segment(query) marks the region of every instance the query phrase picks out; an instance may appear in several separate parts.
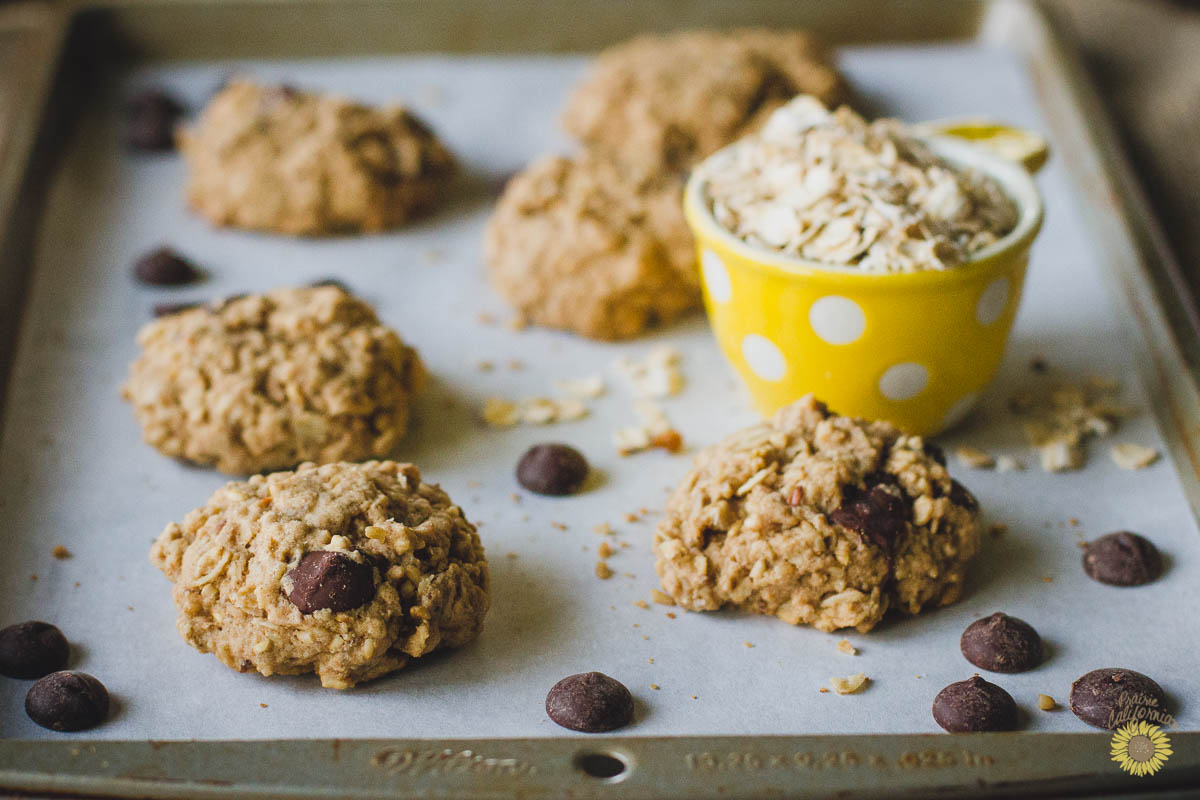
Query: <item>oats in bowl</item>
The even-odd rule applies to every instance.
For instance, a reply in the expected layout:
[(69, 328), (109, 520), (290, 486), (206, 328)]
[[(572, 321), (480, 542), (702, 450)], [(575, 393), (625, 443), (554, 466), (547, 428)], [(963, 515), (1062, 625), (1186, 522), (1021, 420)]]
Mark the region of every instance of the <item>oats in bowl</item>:
[(832, 112), (814, 98), (802, 94), (774, 112), (763, 129), (714, 156), (702, 167), (710, 209), (719, 224), (748, 244), (815, 262), (875, 272), (905, 272), (953, 267), (968, 260), (973, 254), (1004, 237), (1017, 225), (1018, 209), (992, 178), (955, 165), (934, 153), (908, 126), (894, 119), (868, 121), (846, 106)]

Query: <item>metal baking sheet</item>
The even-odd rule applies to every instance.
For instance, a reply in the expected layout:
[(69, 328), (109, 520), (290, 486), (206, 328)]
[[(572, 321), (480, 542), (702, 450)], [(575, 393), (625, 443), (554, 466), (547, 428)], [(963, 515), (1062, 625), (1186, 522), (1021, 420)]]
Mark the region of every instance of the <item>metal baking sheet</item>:
[[(124, 75), (77, 114), (68, 146), (52, 178), (32, 265), (0, 441), (0, 506), (6, 538), (0, 585), (4, 622), (39, 617), (60, 623), (76, 647), (72, 666), (104, 679), (116, 701), (112, 720), (77, 740), (565, 737), (541, 711), (545, 692), (562, 675), (595, 668), (622, 679), (637, 697), (636, 721), (625, 737), (738, 736), (937, 732), (928, 708), (938, 689), (975, 671), (958, 653), (957, 638), (970, 620), (999, 609), (1031, 621), (1048, 641), (1050, 657), (1035, 672), (996, 678), (1023, 706), (1022, 729), (1037, 732), (1086, 731), (1068, 711), (1039, 712), (1035, 696), (1046, 692), (1064, 704), (1072, 679), (1095, 667), (1119, 665), (1147, 672), (1165, 685), (1184, 730), (1195, 730), (1200, 692), (1188, 643), (1200, 640), (1200, 542), (1188, 499), (1188, 466), (1168, 457), (1141, 473), (1122, 472), (1107, 457), (1107, 442), (1096, 442), (1086, 471), (1052, 477), (1039, 472), (1003, 402), (1013, 390), (1032, 384), (1029, 359), (1043, 356), (1060, 376), (1120, 375), (1126, 399), (1140, 409), (1118, 436), (1179, 454), (1180, 440), (1142, 356), (1159, 345), (1123, 321), (1134, 313), (1129, 293), (1115, 290), (1108, 259), (1090, 226), (1095, 202), (1068, 158), (1055, 158), (1038, 179), (1049, 207), (1005, 366), (978, 414), (943, 444), (970, 443), (1026, 462), (1026, 472), (998, 474), (951, 467), (1008, 533), (985, 541), (961, 603), (914, 618), (891, 618), (869, 634), (846, 633), (861, 655), (842, 655), (834, 635), (739, 613), (694, 614), (655, 605), (636, 607), (657, 585), (650, 548), (653, 520), (626, 524), (624, 512), (662, 508), (666, 491), (687, 469), (687, 458), (654, 453), (619, 459), (609, 437), (634, 418), (631, 398), (611, 364), (667, 341), (683, 351), (687, 388), (664, 405), (693, 451), (754, 419), (701, 317), (620, 346), (594, 343), (557, 333), (482, 323), (479, 315), (508, 316), (483, 277), (481, 231), (502, 179), (540, 153), (572, 147), (557, 125), (557, 109), (588, 61), (581, 55), (473, 56), (459, 54), (286, 61), (151, 63)], [(420, 351), (434, 378), (418, 405), (414, 430), (396, 453), (445, 487), (478, 525), (492, 565), (493, 606), (481, 638), (458, 652), (421, 659), (399, 674), (344, 692), (321, 689), (313, 677), (238, 675), (179, 640), (167, 582), (147, 561), (148, 546), (164, 524), (200, 504), (227, 478), (165, 459), (144, 444), (118, 389), (135, 349), (134, 336), (156, 302), (261, 290), (328, 277), (347, 281)], [(179, 158), (128, 154), (118, 140), (120, 100), (142, 85), (165, 85), (197, 107), (231, 71), (375, 101), (405, 100), (426, 117), (463, 161), (465, 174), (450, 204), (430, 218), (390, 235), (315, 241), (211, 229), (184, 209)], [(998, 14), (989, 36), (962, 42), (843, 47), (840, 64), (876, 111), (915, 120), (980, 113), (1044, 131), (1058, 153), (1072, 148)], [(550, 393), (552, 379), (604, 373), (610, 389), (584, 421), (546, 428), (488, 429), (478, 419), (484, 397)], [(1167, 574), (1149, 587), (1120, 590), (1094, 584), (1079, 570), (1079, 541), (1122, 527), (1149, 534), (1168, 556)], [(511, 469), (526, 445), (552, 439), (569, 441), (587, 453), (601, 478), (582, 496), (554, 501), (518, 491)], [(142, 289), (128, 275), (132, 259), (162, 242), (193, 256), (209, 273), (205, 283), (179, 290)], [(26, 683), (2, 681), (0, 738), (53, 739), (19, 713)], [(617, 575), (605, 582), (592, 575), (603, 522), (630, 546), (609, 560)], [(832, 677), (861, 671), (872, 678), (869, 689), (850, 698), (817, 692)], [(1106, 768), (1105, 738), (1096, 736), (1095, 773)], [(50, 552), (61, 543), (74, 555), (60, 562)]]

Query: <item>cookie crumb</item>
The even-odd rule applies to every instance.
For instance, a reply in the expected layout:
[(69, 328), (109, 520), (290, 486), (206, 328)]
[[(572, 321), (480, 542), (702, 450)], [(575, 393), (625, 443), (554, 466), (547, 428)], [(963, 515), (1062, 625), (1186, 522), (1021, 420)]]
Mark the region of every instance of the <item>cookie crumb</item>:
[(515, 331), (522, 331), (528, 327), (529, 323), (524, 317), (519, 315), (509, 318), (506, 323), (506, 327), (510, 330)]
[(607, 563), (601, 560), (596, 562), (595, 569), (595, 576), (603, 580), (606, 580), (612, 577), (613, 572)]
[(605, 535), (611, 534), (614, 532), (609, 523), (605, 522), (606, 523), (601, 523), (593, 527), (593, 531), (598, 534)]
[(268, 704), (264, 703), (259, 703), (260, 707), (263, 708), (267, 708), (268, 706)]
[(744, 646), (749, 649), (755, 647), (755, 645), (749, 641), (745, 641), (746, 642), (743, 642)]
[(1045, 583), (1049, 583), (1053, 582), (1053, 577), (1051, 576), (1044, 576), (1040, 579)]
[(993, 469), (996, 465), (996, 458), (985, 451), (971, 446), (964, 445), (956, 448), (955, 453), (959, 462), (972, 469)]
[(652, 683), (648, 685), (650, 686), (650, 688), (655, 691), (660, 690), (661, 687), (656, 684)]
[(1045, 711), (1055, 710), (1057, 707), (1057, 703), (1051, 696), (1044, 694), (1039, 694), (1037, 700), (1038, 709)]
[(1143, 446), (1135, 443), (1123, 442), (1113, 446), (1110, 451), (1111, 459), (1121, 468), (1127, 470), (1136, 470), (1145, 468), (1156, 462), (1160, 456), (1159, 452), (1153, 448)]
[(517, 553), (513, 552), (509, 552), (505, 554), (508, 559), (516, 559), (519, 557)]
[(477, 362), (476, 367), (479, 371), (484, 372), (490, 372), (494, 370), (494, 364), (492, 361), (485, 360)]
[(666, 612), (666, 617), (670, 619), (676, 619), (676, 614), (672, 612)]
[(639, 517), (634, 513), (630, 512), (626, 512), (623, 516), (624, 520), (628, 523), (634, 523), (639, 522)]
[(66, 547), (60, 544), (55, 546), (52, 551), (52, 556), (57, 559), (61, 560), (70, 558), (72, 554)]
[(554, 381), (554, 387), (556, 391), (565, 396), (583, 399), (594, 399), (603, 395), (607, 389), (603, 376), (594, 375), (576, 379), (560, 379)]
[(482, 414), (484, 421), (491, 427), (510, 427), (516, 425), (522, 416), (516, 404), (498, 397), (490, 397), (485, 400)]
[(657, 604), (668, 606), (675, 606), (676, 602), (673, 597), (657, 589), (651, 589), (651, 599)]
[(837, 643), (837, 647), (838, 651), (849, 655), (857, 655), (858, 653), (857, 649), (850, 643), (848, 639), (843, 639)]
[(554, 521), (549, 522), (550, 527), (560, 531), (565, 531), (569, 528), (565, 523)]
[(634, 602), (634, 606), (644, 609), (649, 609), (649, 605), (647, 604), (645, 600), (639, 599)]
[(988, 532), (993, 537), (1000, 537), (1008, 531), (1008, 525), (1001, 523), (994, 523), (988, 526)]
[(834, 677), (830, 678), (830, 682), (834, 690), (840, 695), (854, 694), (859, 691), (868, 683), (869, 679), (864, 673), (861, 672), (844, 678), (840, 677)]
[(496, 317), (488, 312), (481, 312), (477, 314), (477, 322), (482, 325), (493, 326), (496, 322)]
[(614, 552), (607, 541), (602, 541), (597, 550), (597, 555), (602, 559), (611, 557)]
[(820, 693), (829, 693), (830, 689), (823, 687), (822, 687), (818, 690), (819, 692)]

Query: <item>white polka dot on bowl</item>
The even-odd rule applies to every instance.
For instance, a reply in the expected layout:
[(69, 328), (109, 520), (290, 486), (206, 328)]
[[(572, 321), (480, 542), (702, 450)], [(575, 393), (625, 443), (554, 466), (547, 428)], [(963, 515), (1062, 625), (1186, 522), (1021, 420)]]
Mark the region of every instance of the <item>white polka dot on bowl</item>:
[(1009, 282), (1007, 278), (1001, 277), (990, 282), (980, 296), (976, 306), (976, 318), (981, 325), (988, 326), (999, 320), (1005, 310), (1009, 296)]
[(929, 375), (926, 367), (913, 361), (893, 365), (884, 372), (879, 381), (879, 388), (882, 394), (887, 398), (894, 401), (901, 401), (910, 399), (924, 390), (928, 383)]
[(720, 303), (728, 303), (732, 296), (732, 285), (728, 271), (723, 262), (717, 254), (711, 250), (705, 249), (701, 258), (701, 266), (703, 278), (709, 294), (713, 301)]
[(758, 334), (748, 334), (742, 339), (742, 354), (751, 371), (761, 379), (774, 382), (782, 380), (787, 371), (787, 365), (783, 355), (778, 346), (765, 337)]
[(830, 295), (821, 298), (814, 302), (809, 311), (809, 322), (818, 337), (830, 344), (841, 345), (852, 343), (861, 337), (866, 327), (866, 318), (862, 309), (853, 301), (845, 297)]

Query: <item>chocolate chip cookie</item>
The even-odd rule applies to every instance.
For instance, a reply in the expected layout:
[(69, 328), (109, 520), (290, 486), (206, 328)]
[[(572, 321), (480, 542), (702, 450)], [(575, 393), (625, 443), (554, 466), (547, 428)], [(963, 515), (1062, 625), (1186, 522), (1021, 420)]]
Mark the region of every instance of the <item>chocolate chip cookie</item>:
[(177, 139), (188, 168), (187, 197), (191, 207), (214, 224), (297, 235), (322, 235), (342, 232), (377, 231), (398, 226), (437, 201), (455, 170), (454, 158), (432, 131), (410, 111), (402, 107), (376, 109), (341, 98), (283, 87), (268, 87), (237, 79), (214, 95), (196, 125), (181, 130)]
[(828, 631), (849, 627), (869, 632), (892, 607), (908, 614), (954, 602), (961, 593), (966, 568), (979, 542), (978, 504), (929, 452), (920, 437), (907, 436), (888, 423), (837, 416), (810, 395), (777, 412), (772, 419), (741, 431), (702, 452), (670, 498), (655, 537), (656, 568), (665, 591), (687, 610), (714, 610), (729, 605)]
[(168, 524), (151, 550), (150, 559), (172, 582), (180, 635), (190, 644), (240, 671), (256, 670), (264, 675), (316, 672), (323, 686), (343, 689), (402, 668), (412, 659), (467, 643), (478, 634), (489, 605), (489, 570), (476, 529), (442, 489), (423, 482), (416, 466), (388, 461), (305, 465), (293, 472), (280, 472), (227, 484), (181, 522)]
[(847, 94), (844, 81), (832, 65), (823, 45), (807, 32), (748, 29), (725, 32), (693, 31), (664, 36), (644, 35), (605, 50), (570, 95), (563, 116), (564, 127), (598, 155), (619, 162), (640, 173), (659, 173), (683, 170), (760, 125), (773, 110), (798, 94), (809, 93), (831, 107), (845, 101)]
[(142, 350), (121, 393), (132, 404), (146, 441), (163, 453), (232, 474), (245, 474), (292, 467), (303, 461), (329, 462), (387, 456), (406, 431), (411, 400), (424, 381), (424, 370), (414, 350), (380, 322), (371, 307), (337, 287), (323, 286), (280, 290), (232, 299), (218, 305), (188, 309), (161, 318), (144, 327), (137, 338)]
[(700, 294), (692, 237), (684, 219), (681, 204), (682, 183), (675, 177), (637, 178), (605, 159), (584, 155), (574, 159), (552, 156), (539, 159), (509, 182), (487, 227), (485, 250), (490, 279), (499, 292), (527, 320), (546, 327), (569, 330), (591, 338), (611, 340), (631, 338), (660, 323), (670, 321), (699, 306)]

